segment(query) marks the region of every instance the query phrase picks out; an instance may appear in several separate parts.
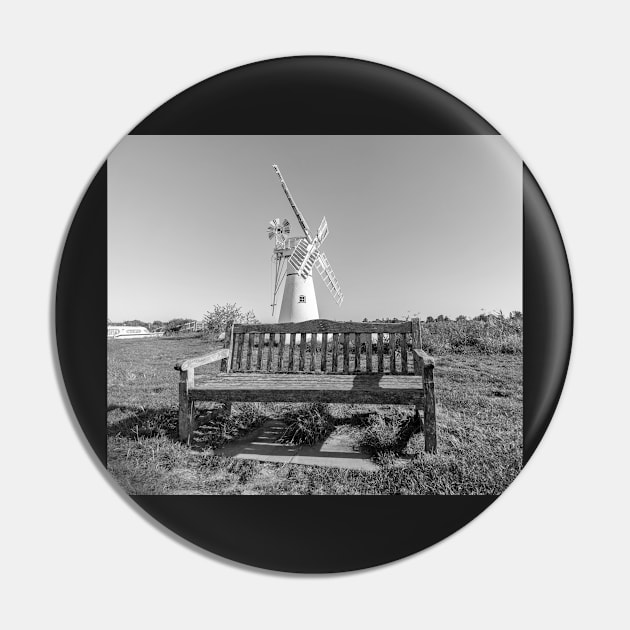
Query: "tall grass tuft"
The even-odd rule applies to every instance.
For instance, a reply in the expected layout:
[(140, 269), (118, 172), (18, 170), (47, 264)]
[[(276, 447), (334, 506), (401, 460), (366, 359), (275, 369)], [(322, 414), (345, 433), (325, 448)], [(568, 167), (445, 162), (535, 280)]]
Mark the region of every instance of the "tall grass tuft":
[(331, 419), (331, 415), (327, 404), (321, 403), (315, 403), (311, 404), (303, 404), (298, 406), (290, 412), (286, 421), (287, 427), (280, 439), (281, 442), (298, 445), (305, 444), (312, 445), (326, 438), (334, 429), (334, 425)]
[(386, 417), (380, 412), (369, 414), (370, 425), (365, 430), (359, 441), (359, 446), (369, 452), (372, 456), (376, 457), (388, 454), (399, 454), (404, 451), (410, 438), (421, 427), (420, 422), (403, 411), (396, 409)]

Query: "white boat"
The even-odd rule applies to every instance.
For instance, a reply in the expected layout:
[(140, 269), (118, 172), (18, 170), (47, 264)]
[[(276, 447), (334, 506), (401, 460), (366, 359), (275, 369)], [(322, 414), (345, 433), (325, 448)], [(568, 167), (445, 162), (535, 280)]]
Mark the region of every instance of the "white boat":
[(130, 339), (153, 338), (160, 337), (164, 335), (163, 331), (150, 332), (146, 327), (138, 326), (107, 326), (107, 339)]

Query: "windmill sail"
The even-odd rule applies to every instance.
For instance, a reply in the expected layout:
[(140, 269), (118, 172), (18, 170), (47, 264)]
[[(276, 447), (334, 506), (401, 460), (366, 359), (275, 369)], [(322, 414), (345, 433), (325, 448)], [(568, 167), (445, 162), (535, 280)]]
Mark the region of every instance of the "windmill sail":
[(320, 253), (318, 247), (318, 242), (314, 241), (310, 243), (305, 239), (301, 239), (298, 243), (294, 251), (289, 259), (289, 262), (300, 276), (304, 278), (308, 277), (312, 272), (313, 267), (318, 259)]
[(277, 165), (274, 164), (273, 167), (280, 180), (281, 185), (290, 204), (295, 213), (299, 223), (303, 230), (309, 242), (311, 242), (313, 239), (309, 228), (304, 217), (298, 208), (287, 186)]
[(323, 217), (322, 221), (317, 231), (316, 241), (321, 245), (325, 239), (328, 235), (329, 231), (327, 222), (325, 217)]
[(334, 299), (338, 305), (341, 305), (344, 297), (339, 284), (335, 276), (331, 266), (324, 253), (320, 253), (315, 263), (315, 266)]

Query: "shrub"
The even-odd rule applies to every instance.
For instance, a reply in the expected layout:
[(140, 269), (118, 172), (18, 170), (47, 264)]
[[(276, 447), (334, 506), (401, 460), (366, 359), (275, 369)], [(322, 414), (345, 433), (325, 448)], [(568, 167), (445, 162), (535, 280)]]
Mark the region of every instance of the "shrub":
[(298, 445), (303, 444), (311, 445), (326, 438), (334, 430), (334, 425), (331, 420), (331, 416), (327, 405), (322, 403), (316, 403), (312, 404), (304, 404), (299, 406), (290, 412), (287, 422), (287, 427), (280, 438), (280, 442)]
[(500, 313), (499, 315), (483, 315), (472, 320), (460, 319), (453, 321), (444, 320), (435, 321), (428, 317), (422, 325), (422, 345), (424, 350), (434, 354), (476, 352), (487, 354), (522, 354), (523, 326), (523, 317), (514, 317), (506, 318)]
[(259, 323), (252, 309), (244, 314), (242, 307), (236, 305), (236, 303), (228, 304), (222, 305), (214, 305), (212, 310), (207, 312), (204, 316), (203, 320), (205, 333), (212, 336), (217, 337), (225, 331), (226, 327), (229, 322), (250, 324)]
[(420, 421), (401, 410), (395, 410), (388, 419), (379, 412), (370, 414), (369, 418), (371, 422), (364, 432), (359, 441), (359, 445), (366, 450), (373, 456), (381, 456), (385, 454), (399, 454), (403, 452), (409, 440), (414, 433), (421, 428)]

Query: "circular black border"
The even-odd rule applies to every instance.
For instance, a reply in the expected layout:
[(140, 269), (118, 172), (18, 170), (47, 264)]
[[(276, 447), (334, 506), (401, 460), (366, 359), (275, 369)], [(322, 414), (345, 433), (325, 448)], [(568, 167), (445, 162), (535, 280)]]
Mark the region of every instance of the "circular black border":
[[(132, 134), (320, 134), (497, 134), (496, 130), (461, 101), (426, 81), (389, 67), (358, 60), (333, 57), (293, 57), (250, 64), (205, 80), (171, 99), (140, 123)], [(355, 570), (396, 560), (430, 546), (465, 525), (495, 500), (496, 496), (260, 497), (218, 496), (132, 496), (133, 500), (165, 526), (202, 548), (241, 563), (274, 570), (303, 573), (319, 573)], [(77, 419), (100, 460), (106, 465), (106, 340), (94, 323), (107, 317), (107, 166), (105, 162), (92, 181), (80, 203), (71, 226), (60, 263), (55, 310), (57, 346), (64, 382)], [(568, 367), (573, 329), (573, 305), (570, 273), (562, 240), (550, 207), (528, 168), (523, 166), (523, 290), (525, 322), (524, 349), (524, 463), (528, 460), (549, 424), (560, 395)], [(282, 545), (269, 544), (282, 531)]]

